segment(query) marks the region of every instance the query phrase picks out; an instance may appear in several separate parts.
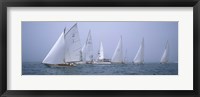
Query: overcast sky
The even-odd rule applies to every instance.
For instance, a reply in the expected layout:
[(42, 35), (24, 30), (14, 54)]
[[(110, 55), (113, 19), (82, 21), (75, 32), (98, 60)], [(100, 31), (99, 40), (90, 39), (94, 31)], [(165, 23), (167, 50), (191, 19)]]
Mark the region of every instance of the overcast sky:
[(68, 29), (76, 23), (78, 24), (78, 28), (82, 45), (85, 43), (89, 30), (91, 31), (93, 42), (94, 55), (96, 58), (98, 49), (99, 49), (100, 42), (101, 40), (103, 44), (105, 57), (110, 59), (112, 56), (119, 40), (121, 35), (123, 39), (123, 45), (124, 53), (127, 48), (127, 56), (129, 61), (132, 61), (134, 58), (140, 45), (142, 39), (144, 36), (144, 53), (145, 59), (144, 57), (145, 62), (159, 62), (164, 50), (167, 41), (168, 39), (170, 48), (169, 57), (169, 61), (172, 62), (178, 61), (178, 22), (174, 21), (174, 22), (121, 22), (31, 22), (25, 21), (27, 22), (22, 22), (22, 54), (23, 62), (42, 62), (45, 57), (48, 53), (60, 35), (64, 30), (65, 26)]

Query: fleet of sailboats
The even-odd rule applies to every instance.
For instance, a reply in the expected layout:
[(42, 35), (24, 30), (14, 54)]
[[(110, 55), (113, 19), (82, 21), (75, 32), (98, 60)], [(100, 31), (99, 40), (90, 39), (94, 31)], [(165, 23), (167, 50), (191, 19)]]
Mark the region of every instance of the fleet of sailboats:
[[(58, 39), (49, 52), (44, 59), (42, 63), (51, 66), (74, 66), (77, 64), (120, 64), (127, 63), (127, 49), (125, 52), (125, 57), (123, 57), (123, 48), (122, 35), (120, 38), (118, 42), (117, 46), (111, 59), (111, 60), (105, 58), (104, 55), (104, 51), (103, 44), (104, 43), (100, 42), (100, 46), (98, 51), (96, 60), (94, 59), (93, 48), (93, 44), (92, 39), (91, 30), (89, 30), (87, 38), (85, 43), (82, 47), (81, 44), (78, 28), (77, 24), (76, 22), (66, 33), (66, 29), (65, 27), (64, 32), (62, 32)], [(139, 48), (133, 61), (134, 64), (144, 64), (144, 38), (143, 38), (140, 44)], [(168, 41), (167, 41), (163, 54), (160, 61), (161, 64), (165, 64), (168, 63), (169, 59), (169, 45)]]

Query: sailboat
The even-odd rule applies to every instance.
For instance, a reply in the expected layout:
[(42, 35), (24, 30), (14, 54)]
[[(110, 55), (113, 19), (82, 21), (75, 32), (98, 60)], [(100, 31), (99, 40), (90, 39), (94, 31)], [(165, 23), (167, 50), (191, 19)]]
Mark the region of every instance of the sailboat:
[(125, 51), (125, 55), (123, 63), (127, 64), (128, 63), (127, 52), (127, 48)]
[(83, 48), (82, 47), (82, 52), (83, 58), (82, 56), (82, 61), (86, 62), (88, 64), (92, 64), (93, 62), (93, 45), (92, 40), (91, 31), (89, 31), (87, 39), (85, 44)]
[(97, 61), (103, 61), (104, 57), (104, 51), (102, 41), (100, 45), (100, 51), (99, 49), (98, 54)]
[(169, 45), (168, 41), (167, 41), (163, 54), (160, 61), (161, 64), (165, 64), (168, 63), (169, 59)]
[(85, 62), (86, 59), (85, 58), (84, 49), (85, 51), (85, 43), (81, 50), (81, 61), (84, 62)]
[(144, 38), (143, 38), (137, 53), (134, 59), (133, 63), (136, 64), (144, 64)]
[(84, 51), (85, 47), (85, 43), (84, 45), (81, 49), (80, 54), (80, 61), (78, 62), (75, 63), (77, 64), (86, 64)]
[(108, 60), (104, 58), (104, 51), (102, 41), (100, 44), (100, 50), (99, 48), (97, 59), (94, 63), (95, 64), (110, 64), (112, 63)]
[(49, 66), (69, 66), (77, 64), (75, 63), (81, 61), (81, 44), (78, 29), (77, 24), (76, 22), (66, 33), (66, 29), (65, 27), (64, 32), (62, 32), (60, 36), (47, 55), (44, 59), (42, 63), (45, 64), (47, 64)]
[(111, 64), (112, 63), (122, 64), (123, 62), (123, 54), (122, 41), (122, 35), (121, 37), (116, 48), (111, 60)]

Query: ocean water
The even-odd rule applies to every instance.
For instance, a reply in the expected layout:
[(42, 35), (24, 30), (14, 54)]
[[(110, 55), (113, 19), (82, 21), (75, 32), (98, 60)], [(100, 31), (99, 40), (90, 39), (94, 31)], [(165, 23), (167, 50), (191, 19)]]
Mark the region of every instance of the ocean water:
[(22, 67), (22, 75), (178, 75), (178, 63), (159, 64), (160, 63), (146, 63), (141, 65), (129, 64), (109, 64), (109, 65), (85, 64), (75, 66), (59, 67), (52, 67), (46, 66), (46, 65), (39, 62), (23, 62)]

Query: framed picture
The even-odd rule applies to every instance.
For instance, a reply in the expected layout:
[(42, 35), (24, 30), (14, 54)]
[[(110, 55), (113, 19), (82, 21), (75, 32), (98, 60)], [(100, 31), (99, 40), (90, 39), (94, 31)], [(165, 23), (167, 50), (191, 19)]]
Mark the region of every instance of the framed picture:
[(1, 96), (9, 97), (44, 96), (48, 96), (52, 97), (63, 96), (107, 96), (125, 96), (142, 97), (157, 96), (166, 97), (199, 96), (199, 63), (198, 59), (199, 39), (199, 11), (200, 7), (199, 0), (192, 1), (186, 0), (181, 1), (177, 0), (164, 1), (150, 0), (127, 0), (123, 1), (119, 0), (109, 1), (105, 0), (101, 1), (94, 1), (90, 0), (84, 1), (58, 0), (40, 1), (9, 0), (7, 1), (1, 1), (1, 24), (1, 41), (0, 50), (1, 58), (0, 63), (1, 73), (0, 78), (1, 84)]

